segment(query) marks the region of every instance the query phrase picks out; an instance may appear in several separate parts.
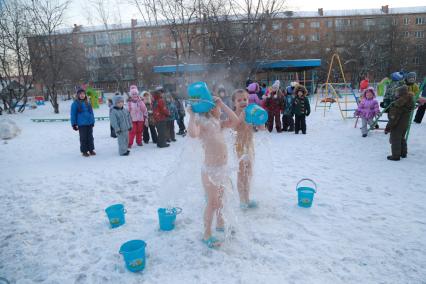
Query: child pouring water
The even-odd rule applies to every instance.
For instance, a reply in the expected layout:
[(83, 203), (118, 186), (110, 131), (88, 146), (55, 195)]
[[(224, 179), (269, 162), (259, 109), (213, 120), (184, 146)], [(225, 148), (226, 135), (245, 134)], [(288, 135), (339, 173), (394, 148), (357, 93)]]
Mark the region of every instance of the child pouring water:
[[(245, 90), (239, 89), (233, 92), (233, 100), (236, 114), (239, 118), (239, 123), (235, 126), (236, 134), (236, 138), (235, 147), (239, 165), (237, 184), (240, 200), (240, 206), (242, 209), (255, 208), (257, 207), (257, 203), (249, 198), (251, 181), (253, 171), (254, 155), (253, 126), (249, 124), (245, 121), (245, 109), (249, 103), (249, 95)], [(264, 126), (260, 129), (265, 130)], [(253, 82), (249, 87), (253, 84)]]
[[(207, 197), (207, 204), (204, 213), (204, 235), (202, 241), (210, 248), (221, 246), (221, 241), (214, 237), (211, 230), (214, 215), (216, 215), (216, 227), (218, 231), (223, 231), (225, 226), (223, 216), (223, 200), (225, 191), (229, 190), (230, 184), (229, 173), (227, 169), (227, 148), (222, 130), (224, 128), (233, 128), (238, 122), (238, 118), (232, 110), (222, 102), (221, 98), (215, 97), (214, 99), (215, 107), (208, 112), (194, 114), (192, 105), (188, 110), (189, 116), (188, 133), (191, 138), (199, 138), (203, 147), (205, 155), (204, 164), (201, 170), (202, 183)], [(226, 121), (220, 121), (221, 108), (227, 114), (228, 118)]]
[(379, 103), (375, 98), (374, 88), (368, 87), (364, 92), (361, 98), (361, 101), (356, 111), (355, 110), (355, 115), (361, 117), (362, 121), (362, 125), (361, 129), (362, 137), (367, 137), (368, 130), (367, 126), (369, 125), (372, 128), (374, 117), (380, 113)]

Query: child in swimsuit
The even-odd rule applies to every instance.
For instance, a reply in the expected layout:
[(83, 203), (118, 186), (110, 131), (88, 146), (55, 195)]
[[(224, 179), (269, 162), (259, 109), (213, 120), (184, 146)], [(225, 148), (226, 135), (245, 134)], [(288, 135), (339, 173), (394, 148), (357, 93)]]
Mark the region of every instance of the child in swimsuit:
[[(239, 122), (235, 128), (236, 134), (235, 148), (239, 164), (237, 184), (240, 200), (240, 206), (242, 209), (255, 208), (257, 207), (257, 203), (249, 198), (252, 174), (253, 174), (253, 166), (255, 153), (254, 153), (253, 130), (253, 126), (245, 122), (245, 109), (249, 102), (249, 96), (247, 92), (241, 88), (233, 92), (233, 99), (236, 114), (239, 118)], [(258, 129), (266, 130), (265, 129), (264, 125)]]
[[(226, 167), (227, 163), (227, 149), (222, 131), (223, 128), (233, 128), (238, 122), (238, 118), (232, 110), (222, 102), (221, 98), (215, 97), (214, 99), (216, 106), (211, 111), (204, 113), (194, 114), (191, 108), (187, 109), (190, 116), (188, 127), (188, 135), (193, 138), (200, 138), (205, 154), (204, 165), (201, 171), (202, 182), (207, 198), (207, 204), (204, 213), (204, 232), (203, 241), (209, 248), (218, 247), (222, 243), (212, 235), (211, 227), (213, 222), (214, 215), (216, 215), (216, 231), (224, 231), (224, 221), (222, 213), (223, 207), (223, 199), (226, 188), (229, 188), (231, 184), (228, 171)], [(228, 119), (225, 121), (220, 121), (221, 108), (227, 115)]]

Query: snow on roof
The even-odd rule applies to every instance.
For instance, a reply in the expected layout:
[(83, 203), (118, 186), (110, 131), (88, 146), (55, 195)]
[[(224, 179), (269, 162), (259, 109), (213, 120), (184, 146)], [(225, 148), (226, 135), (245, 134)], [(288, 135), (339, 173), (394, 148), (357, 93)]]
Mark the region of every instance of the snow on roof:
[[(366, 15), (387, 15), (380, 9), (352, 9), (350, 10), (323, 10), (323, 16), (319, 16), (318, 11), (287, 11), (278, 13), (277, 16), (279, 18), (301, 18), (324, 17), (338, 17)], [(422, 13), (426, 13), (426, 6), (419, 6), (415, 7), (407, 7), (389, 8), (389, 14), (399, 14)], [(98, 25), (96, 26), (80, 26), (79, 32), (88, 32), (105, 31), (106, 29), (104, 25)], [(131, 23), (127, 23), (123, 24), (110, 24), (108, 28), (110, 30), (124, 29), (128, 29), (132, 28)], [(142, 20), (137, 20), (135, 27), (153, 27), (157, 25), (148, 25)], [(73, 28), (65, 28), (57, 31), (59, 33), (71, 33), (73, 30)], [(158, 20), (158, 26), (164, 26), (169, 23), (165, 20)], [(194, 19), (188, 22), (198, 22)], [(236, 18), (242, 19), (243, 17), (236, 16)]]
[[(370, 15), (387, 15), (380, 9), (353, 9), (349, 10), (323, 10), (323, 16), (319, 16), (318, 11), (288, 11), (279, 13), (278, 18), (290, 18), (313, 17), (332, 17), (347, 16)], [(419, 6), (417, 7), (409, 7), (393, 8), (389, 8), (389, 14), (399, 14), (422, 13), (426, 13), (426, 6)]]

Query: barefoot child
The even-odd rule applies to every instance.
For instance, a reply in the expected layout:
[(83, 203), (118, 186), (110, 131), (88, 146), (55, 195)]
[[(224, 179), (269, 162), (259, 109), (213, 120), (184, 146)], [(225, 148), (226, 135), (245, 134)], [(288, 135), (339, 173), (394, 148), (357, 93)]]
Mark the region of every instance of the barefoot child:
[[(216, 97), (215, 100), (215, 107), (207, 113), (194, 113), (191, 106), (188, 110), (189, 116), (188, 133), (191, 138), (200, 138), (204, 151), (204, 164), (201, 170), (202, 183), (207, 197), (207, 204), (204, 213), (204, 235), (202, 241), (210, 248), (218, 247), (222, 243), (212, 235), (211, 228), (214, 216), (216, 214), (216, 227), (218, 231), (223, 230), (225, 224), (222, 216), (223, 204), (223, 197), (227, 186), (230, 186), (230, 180), (226, 166), (227, 164), (227, 149), (222, 131), (223, 128), (233, 128), (238, 122), (238, 118), (232, 110), (223, 103), (221, 99)], [(227, 114), (228, 118), (226, 121), (220, 121), (221, 108)]]
[(249, 95), (245, 90), (239, 89), (232, 94), (236, 114), (239, 118), (239, 122), (235, 128), (237, 136), (236, 137), (235, 147), (237, 156), (239, 163), (239, 169), (238, 173), (237, 184), (240, 200), (240, 206), (242, 209), (255, 208), (257, 207), (257, 203), (249, 198), (250, 190), (250, 185), (253, 172), (254, 153), (253, 132), (253, 126), (245, 122), (245, 108), (247, 107), (249, 100)]

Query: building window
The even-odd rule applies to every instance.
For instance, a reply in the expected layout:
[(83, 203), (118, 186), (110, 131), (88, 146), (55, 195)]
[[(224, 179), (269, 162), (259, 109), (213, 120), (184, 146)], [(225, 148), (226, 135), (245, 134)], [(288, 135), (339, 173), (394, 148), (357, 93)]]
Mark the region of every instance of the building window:
[(349, 19), (336, 19), (335, 22), (336, 27), (350, 26), (351, 24), (351, 20)]
[(398, 22), (397, 18), (393, 18), (392, 21), (392, 25), (395, 26), (399, 23)]
[(293, 42), (293, 35), (288, 35), (287, 38), (288, 43), (289, 42)]
[(410, 24), (409, 23), (409, 18), (404, 18), (403, 20), (403, 24), (406, 25)]
[(288, 29), (293, 29), (293, 24), (292, 23), (288, 23), (287, 26)]
[(196, 34), (201, 34), (201, 28), (199, 27), (197, 28), (196, 29)]
[(320, 36), (319, 33), (316, 33), (311, 36), (311, 41), (319, 41), (320, 40)]
[(416, 38), (424, 38), (424, 31), (415, 31), (414, 33)]
[(154, 58), (155, 57), (151, 55), (147, 57), (147, 61), (150, 62), (152, 62)]
[(162, 42), (160, 42), (160, 44), (159, 42), (157, 46), (158, 48), (159, 49), (165, 49), (166, 47), (166, 43)]
[(152, 35), (151, 31), (146, 31), (145, 35), (146, 35), (147, 38), (151, 38), (152, 36)]
[(311, 28), (320, 28), (320, 22), (311, 22), (310, 25)]
[(420, 65), (420, 58), (418, 57), (414, 57), (412, 63), (416, 65)]
[(333, 21), (329, 20), (331, 21), (327, 21), (327, 26), (328, 28), (332, 28), (333, 26)]
[(141, 64), (142, 62), (143, 64), (143, 57), (137, 57), (137, 63)]
[(416, 25), (421, 25), (425, 24), (426, 20), (425, 18), (416, 18)]
[(276, 23), (272, 25), (272, 29), (275, 30), (281, 29), (281, 23)]
[(374, 26), (375, 24), (375, 20), (371, 18), (366, 18), (365, 20), (364, 18), (363, 25), (366, 26)]
[(299, 24), (299, 28), (304, 28), (305, 25), (304, 22), (300, 22)]
[(404, 37), (407, 38), (410, 36), (410, 32), (408, 31), (404, 31), (406, 32), (403, 32)]
[(416, 47), (416, 51), (419, 52), (423, 51), (424, 46), (421, 44), (417, 44)]
[(306, 40), (305, 35), (300, 35), (299, 38), (300, 41), (305, 41)]

